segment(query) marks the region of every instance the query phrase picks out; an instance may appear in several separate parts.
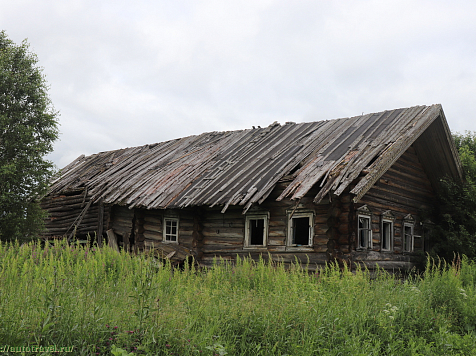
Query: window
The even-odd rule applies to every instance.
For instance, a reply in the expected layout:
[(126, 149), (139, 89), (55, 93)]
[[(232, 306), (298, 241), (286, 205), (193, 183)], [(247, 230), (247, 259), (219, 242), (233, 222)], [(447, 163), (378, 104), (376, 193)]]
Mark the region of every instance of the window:
[(262, 247), (267, 245), (268, 227), (268, 214), (260, 214), (258, 215), (247, 215), (245, 222), (245, 247)]
[(290, 218), (288, 218), (288, 246), (311, 246), (313, 237), (313, 213), (311, 212), (308, 213), (302, 212), (299, 213), (289, 214)]
[(388, 211), (383, 212), (381, 216), (382, 220), (380, 235), (381, 235), (381, 251), (389, 251), (393, 250), (394, 230), (394, 222), (395, 218), (391, 211), (387, 210)]
[(411, 214), (408, 214), (408, 215), (404, 217), (403, 232), (403, 251), (406, 252), (413, 252), (414, 246), (414, 226), (415, 220)]
[(165, 242), (172, 242), (177, 243), (178, 241), (178, 228), (179, 220), (180, 219), (176, 218), (165, 217), (164, 219), (163, 240)]
[(381, 249), (385, 251), (389, 251), (392, 249), (393, 235), (393, 221), (387, 220), (383, 220), (382, 222), (381, 239), (382, 237), (381, 244)]
[(413, 228), (413, 224), (408, 223), (404, 223), (403, 247), (403, 252), (411, 252), (413, 251), (414, 241)]
[(358, 215), (358, 248), (363, 249), (368, 249), (372, 248), (372, 238), (371, 221), (371, 217), (366, 215)]

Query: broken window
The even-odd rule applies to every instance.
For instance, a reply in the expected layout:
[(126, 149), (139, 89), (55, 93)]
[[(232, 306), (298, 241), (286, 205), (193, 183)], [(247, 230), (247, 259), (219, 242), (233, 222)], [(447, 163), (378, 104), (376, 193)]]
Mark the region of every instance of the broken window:
[(288, 237), (289, 245), (294, 246), (311, 246), (313, 237), (313, 213), (294, 213), (288, 222)]
[(381, 218), (381, 229), (380, 233), (381, 239), (381, 251), (393, 251), (394, 231), (394, 223), (395, 217), (391, 211), (387, 210), (382, 213)]
[(411, 252), (413, 251), (414, 241), (413, 228), (413, 224), (407, 223), (405, 223), (404, 226), (403, 245), (403, 251), (406, 252)]
[(372, 248), (372, 238), (371, 221), (371, 217), (369, 216), (359, 215), (358, 218), (358, 248), (364, 249), (368, 249)]
[(164, 220), (164, 242), (178, 242), (178, 227), (179, 219), (177, 218), (171, 218), (165, 217)]
[(402, 243), (403, 245), (403, 251), (406, 252), (413, 252), (414, 248), (414, 227), (415, 221), (414, 217), (410, 214), (409, 214), (403, 218), (403, 235), (402, 237), (403, 239)]
[(268, 214), (263, 214), (261, 215), (247, 215), (245, 223), (245, 247), (255, 247), (266, 246), (267, 242), (268, 228)]
[(382, 225), (382, 229), (381, 234), (382, 238), (381, 243), (381, 249), (385, 251), (389, 251), (392, 249), (393, 239), (393, 221), (389, 220), (383, 220)]

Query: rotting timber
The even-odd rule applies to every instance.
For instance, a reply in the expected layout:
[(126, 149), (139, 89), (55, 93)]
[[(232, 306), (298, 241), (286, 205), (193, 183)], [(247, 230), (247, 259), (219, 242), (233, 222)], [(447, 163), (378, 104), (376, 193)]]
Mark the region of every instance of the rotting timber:
[(461, 166), (440, 104), (392, 110), (350, 118), (299, 124), (289, 123), (282, 125), (275, 123), (266, 128), (208, 133), (155, 144), (98, 153), (87, 157), (81, 156), (63, 169), (42, 201), (42, 207), (48, 211), (46, 237), (96, 235), (100, 244), (104, 238), (117, 242), (119, 247), (135, 252), (151, 249), (175, 261), (181, 261), (192, 255), (200, 265), (210, 265), (215, 257), (232, 260), (238, 255), (292, 262), (296, 259), (313, 268), (335, 260), (352, 268), (359, 264), (372, 269), (378, 265), (386, 269), (406, 269), (413, 266), (417, 257), (431, 244), (429, 217), (440, 178), (446, 175), (461, 180)]

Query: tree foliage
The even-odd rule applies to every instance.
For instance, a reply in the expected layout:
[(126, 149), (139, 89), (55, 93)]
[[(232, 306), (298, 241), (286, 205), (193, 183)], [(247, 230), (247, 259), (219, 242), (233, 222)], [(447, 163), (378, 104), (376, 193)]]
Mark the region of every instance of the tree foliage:
[(476, 258), (476, 132), (467, 132), (464, 134), (454, 134), (453, 137), (463, 166), (464, 180), (462, 184), (447, 178), (442, 181), (437, 210), (437, 214), (438, 218), (435, 231), (433, 251), (440, 256), (449, 259), (453, 258), (454, 253), (464, 254), (471, 258)]
[(38, 61), (37, 56), (29, 50), (29, 46), (25, 39), (19, 46), (12, 42), (7, 36), (5, 31), (0, 31), (0, 238), (9, 239), (34, 237), (42, 226), (43, 215), (37, 201), (38, 197), (45, 193), (53, 170), (53, 163), (45, 159), (45, 155), (52, 151), (52, 145), (58, 136), (57, 112), (55, 111), (47, 94), (48, 87), (41, 68), (37, 66)]

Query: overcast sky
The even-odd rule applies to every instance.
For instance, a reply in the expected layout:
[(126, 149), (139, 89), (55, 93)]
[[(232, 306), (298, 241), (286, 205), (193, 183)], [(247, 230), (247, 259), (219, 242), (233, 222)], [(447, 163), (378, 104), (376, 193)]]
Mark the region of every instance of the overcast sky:
[(26, 38), (37, 55), (50, 87), (50, 96), (56, 109), (60, 111), (60, 137), (51, 158), (60, 169), (79, 155), (157, 142), (209, 131), (220, 131), (267, 126), (273, 122), (302, 122), (353, 116), (403, 107), (441, 103), (452, 131), (476, 130), (476, 1), (404, 1), (359, 1), (199, 0), (137, 0), (133, 1), (71, 0), (0, 0), (0, 25), (12, 40), (19, 43)]

